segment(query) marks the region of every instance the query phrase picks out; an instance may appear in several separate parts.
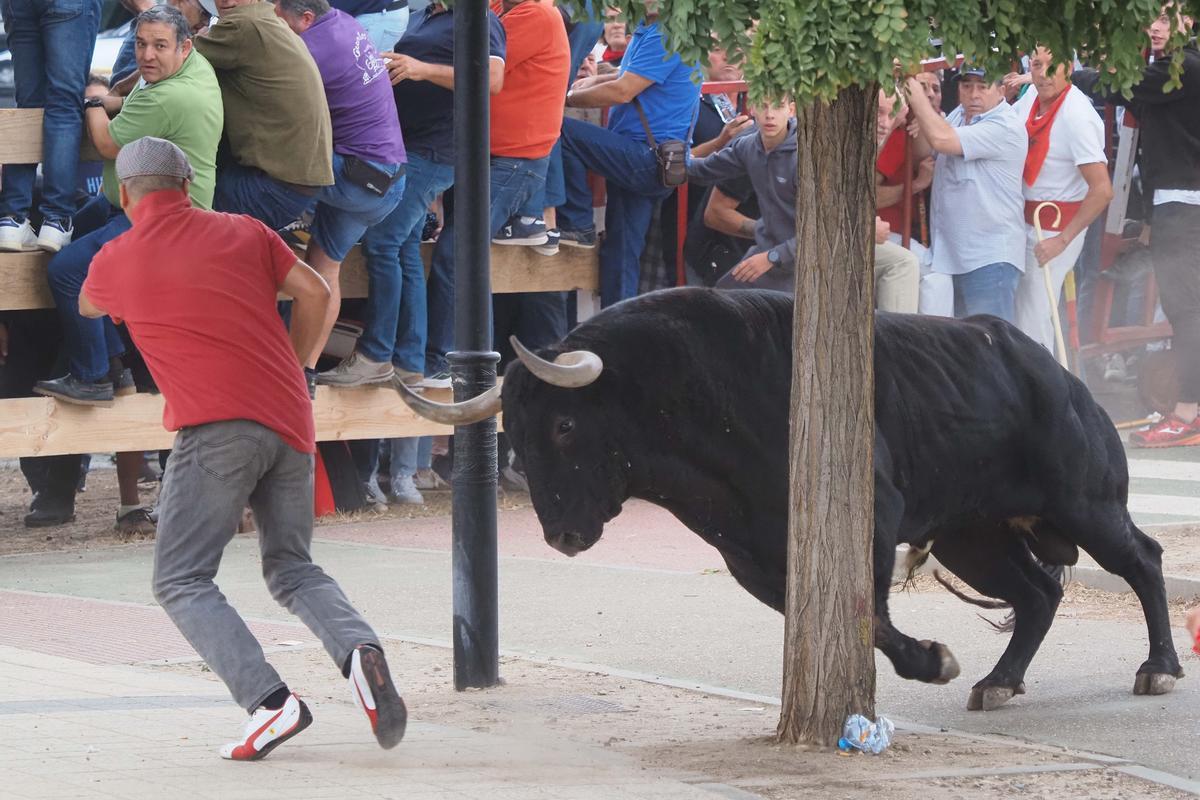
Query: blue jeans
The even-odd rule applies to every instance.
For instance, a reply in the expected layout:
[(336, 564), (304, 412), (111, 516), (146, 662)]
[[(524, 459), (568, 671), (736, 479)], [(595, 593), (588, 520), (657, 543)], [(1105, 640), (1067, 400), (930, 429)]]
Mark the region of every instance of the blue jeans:
[(591, 193), (586, 178), (588, 169), (605, 177), (607, 187), (606, 234), (600, 250), (601, 305), (607, 306), (637, 294), (640, 270), (640, 259), (654, 207), (671, 193), (658, 181), (656, 153), (645, 143), (632, 140), (591, 124), (567, 117), (563, 123), (561, 140), (567, 200), (558, 210), (560, 228), (579, 230), (593, 228)]
[(104, 245), (130, 229), (131, 225), (124, 212), (113, 208), (101, 194), (81, 210), (80, 218), (102, 221), (98, 228), (79, 236), (82, 231), (77, 227), (75, 239), (50, 259), (47, 270), (47, 279), (63, 326), (70, 373), (83, 381), (96, 382), (105, 380), (109, 370), (109, 360), (125, 353), (124, 345), (110, 317), (91, 319), (79, 314), (79, 295), (93, 258)]
[(411, 372), (424, 372), (427, 320), (425, 273), (420, 251), (420, 239), (427, 210), (434, 198), (452, 185), (454, 178), (453, 165), (438, 163), (410, 154), (402, 199), (385, 219), (368, 229), (363, 241), (368, 277), (368, 290), (363, 317), (364, 332), (358, 341), (357, 349), (370, 360), (380, 362), (391, 360), (396, 367)]
[[(43, 108), (43, 194), (40, 210), (45, 218), (69, 220), (73, 214), (83, 122), (81, 99), (86, 83), (99, 22), (101, 0), (2, 0), (0, 4), (13, 60), (16, 105), (20, 108)], [(27, 216), (31, 208), (36, 164), (3, 166), (0, 193), (0, 215)]]
[(398, 204), (404, 192), (405, 176), (395, 174), (404, 170), (403, 164), (387, 164), (369, 161), (364, 162), (394, 178), (392, 184), (382, 196), (354, 183), (346, 174), (347, 158), (334, 152), (333, 157), (334, 185), (323, 187), (317, 196), (318, 200), (311, 230), (312, 238), (331, 259), (340, 263), (368, 228), (384, 220)]
[(316, 195), (299, 192), (287, 185), (270, 177), (261, 169), (243, 166), (231, 160), (221, 162), (217, 174), (212, 210), (223, 212), (245, 214), (254, 217), (275, 230), (281, 229), (299, 218), (315, 200)]
[(1012, 323), (1015, 319), (1015, 295), (1023, 272), (1014, 265), (1007, 262), (997, 262), (976, 269), (968, 273), (953, 276), (955, 307), (955, 315), (960, 318), (981, 314), (990, 314)]
[(130, 30), (122, 44), (112, 69), (109, 81), (110, 88), (127, 77), (138, 68), (136, 58), (136, 26), (131, 26)]
[(410, 16), (410, 9), (406, 7), (392, 11), (383, 11), (358, 15), (354, 18), (366, 31), (372, 43), (378, 52), (390, 51), (394, 50), (396, 44), (403, 35), (408, 27)]
[[(426, 371), (432, 375), (447, 369), (445, 355), (454, 347), (454, 242), (453, 215), (449, 215), (435, 248), (430, 269), (428, 299), (429, 328), (426, 352)], [(543, 187), (549, 158), (527, 159), (492, 156), (490, 172), (490, 206), (489, 237), (495, 236), (514, 214)]]

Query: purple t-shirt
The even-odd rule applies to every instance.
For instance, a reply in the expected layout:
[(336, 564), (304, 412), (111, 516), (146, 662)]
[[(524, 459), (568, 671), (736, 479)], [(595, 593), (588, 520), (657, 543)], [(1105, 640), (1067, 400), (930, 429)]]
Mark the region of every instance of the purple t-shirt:
[(300, 35), (308, 48), (320, 72), (330, 112), (333, 134), (333, 151), (339, 154), (387, 164), (406, 163), (406, 155), (394, 99), (386, 68), (364, 28), (352, 17), (337, 9), (331, 9)]

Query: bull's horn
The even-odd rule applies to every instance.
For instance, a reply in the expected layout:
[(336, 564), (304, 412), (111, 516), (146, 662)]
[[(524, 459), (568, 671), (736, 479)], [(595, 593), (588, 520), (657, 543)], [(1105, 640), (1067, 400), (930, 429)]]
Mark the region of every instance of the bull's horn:
[(570, 351), (557, 356), (553, 363), (538, 356), (529, 350), (514, 336), (510, 336), (509, 340), (520, 360), (529, 371), (542, 380), (552, 385), (564, 388), (581, 388), (594, 382), (600, 375), (603, 369), (603, 363), (599, 356), (592, 352), (585, 350)]
[(456, 426), (473, 424), (495, 415), (501, 410), (501, 395), (502, 385), (494, 386), (483, 393), (469, 400), (455, 403), (440, 403), (428, 399), (401, 382), (401, 396), (405, 403), (418, 415), (440, 424)]

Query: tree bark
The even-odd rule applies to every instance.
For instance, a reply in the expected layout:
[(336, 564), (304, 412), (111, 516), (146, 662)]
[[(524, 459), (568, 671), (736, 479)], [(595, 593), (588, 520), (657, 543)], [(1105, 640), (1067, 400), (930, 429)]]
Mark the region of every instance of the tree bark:
[(873, 467), (874, 405), (873, 342), (874, 183), (876, 86), (845, 88), (831, 104), (815, 103), (798, 111), (797, 253), (791, 400), (789, 529), (782, 708), (777, 734), (782, 742), (835, 746), (847, 715), (857, 713), (874, 718), (873, 587)]

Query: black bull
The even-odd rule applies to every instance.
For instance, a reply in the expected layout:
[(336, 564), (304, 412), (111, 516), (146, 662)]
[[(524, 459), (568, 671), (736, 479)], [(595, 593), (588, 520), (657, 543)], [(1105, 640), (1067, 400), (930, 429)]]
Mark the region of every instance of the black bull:
[[(1052, 622), (1063, 589), (1034, 559), (1053, 565), (1074, 564), (1080, 547), (1133, 588), (1142, 604), (1149, 632), (1149, 658), (1137, 669), (1136, 694), (1168, 692), (1182, 672), (1172, 641), (1158, 544), (1134, 525), (1127, 511), (1128, 474), (1124, 451), (1111, 421), (1080, 381), (1059, 366), (1045, 350), (1001, 319), (982, 317), (964, 321), (879, 313), (875, 319), (875, 412), (874, 642), (902, 677), (940, 684), (957, 675), (958, 667), (945, 645), (913, 639), (892, 627), (887, 604), (898, 543), (927, 546), (944, 566), (980, 593), (1011, 605), (1015, 621), (1012, 638), (994, 669), (971, 692), (968, 708), (993, 709), (1024, 690), (1023, 676)], [(755, 597), (781, 613), (784, 607), (788, 502), (788, 429), (793, 303), (784, 293), (675, 289), (650, 294), (610, 307), (541, 353), (547, 359), (572, 351), (591, 351), (604, 362), (598, 378), (582, 388), (561, 388), (536, 377), (519, 361), (508, 368), (502, 391), (503, 421), (510, 443), (524, 464), (535, 509), (549, 544), (571, 556), (594, 545), (627, 498), (640, 498), (664, 507), (721, 553), (735, 579)]]

